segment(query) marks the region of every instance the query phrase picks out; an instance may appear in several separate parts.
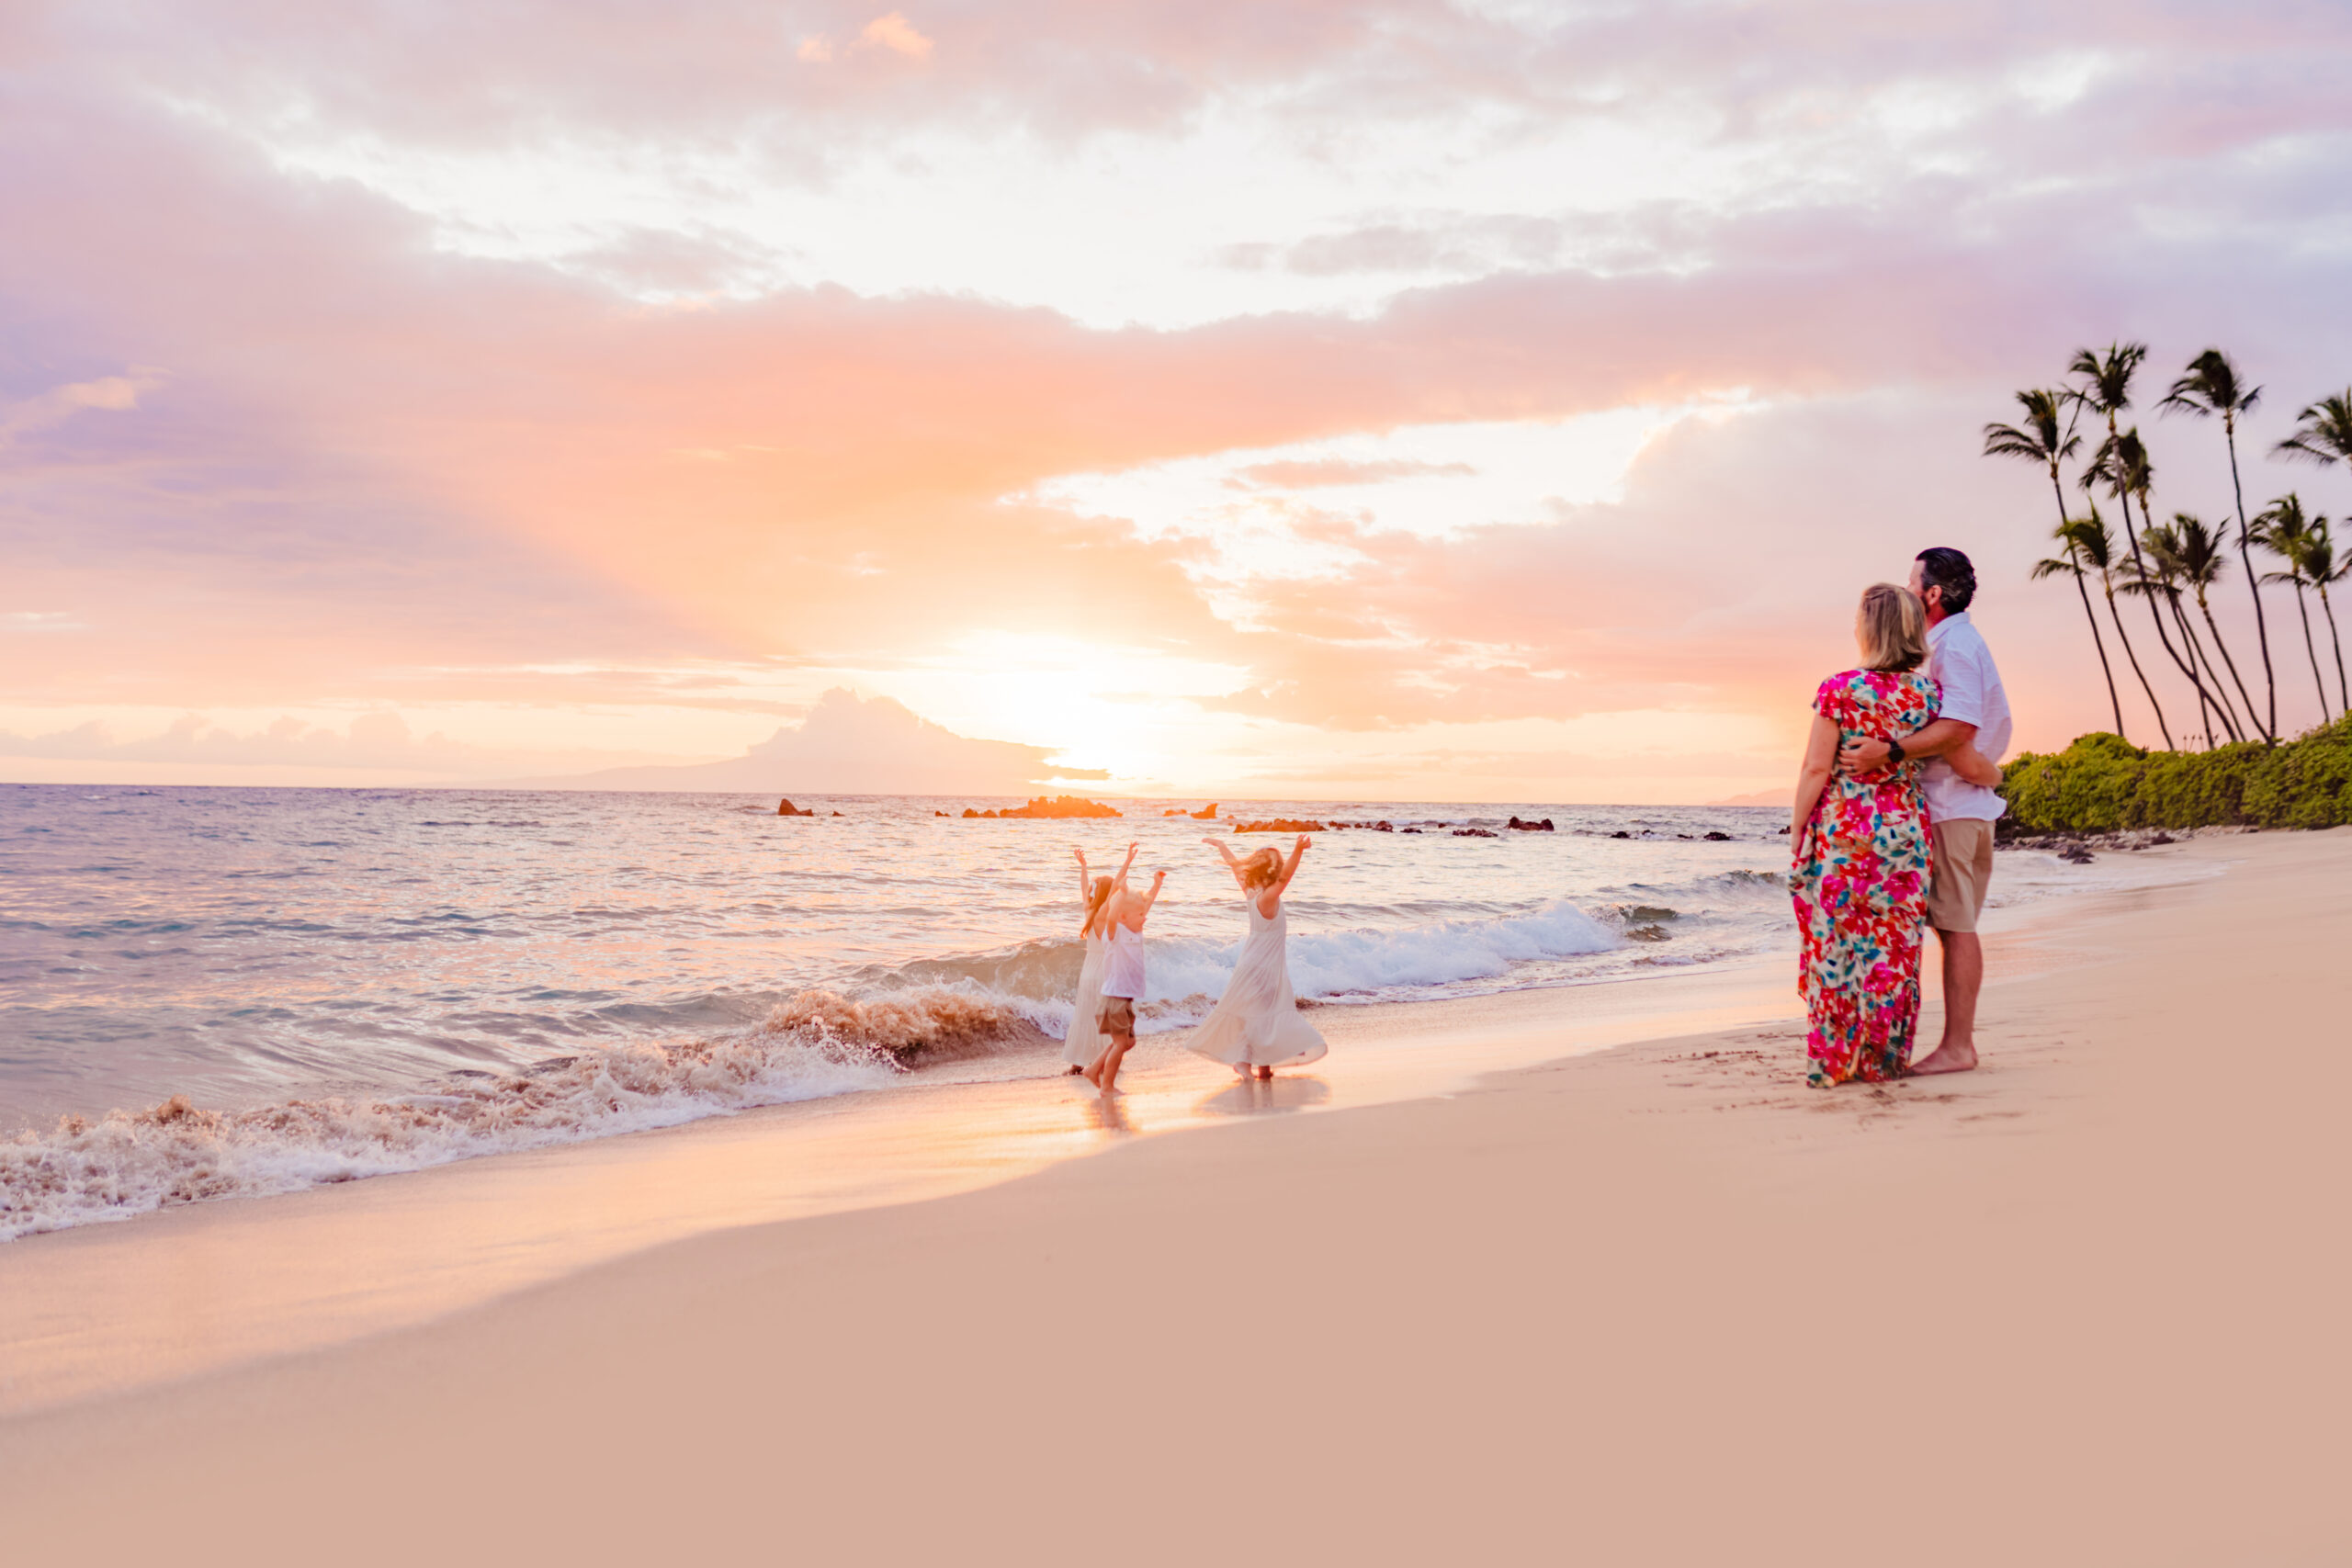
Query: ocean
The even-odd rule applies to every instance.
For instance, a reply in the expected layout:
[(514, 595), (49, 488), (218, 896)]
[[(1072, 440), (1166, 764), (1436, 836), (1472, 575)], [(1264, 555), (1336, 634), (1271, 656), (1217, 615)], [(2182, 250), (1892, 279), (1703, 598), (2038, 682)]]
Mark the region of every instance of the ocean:
[[(1170, 873), (1148, 929), (1143, 1042), (1199, 1019), (1219, 993), (1246, 925), (1238, 892), (1202, 835), (1227, 835), (1234, 814), (1390, 824), (1319, 833), (1289, 897), (1293, 982), (1303, 1003), (1327, 1008), (1580, 984), (1793, 953), (1780, 810), (1326, 801), (1232, 802), (1216, 823), (1162, 814), (1203, 802), (1120, 801), (1121, 819), (965, 819), (957, 812), (1017, 801), (888, 796), (805, 797), (817, 817), (778, 818), (774, 798), (689, 794), (0, 785), (0, 1239), (216, 1196), (262, 1194), (830, 1095), (884, 1091), (911, 1077), (1052, 1072), (1081, 959), (1075, 848), (1107, 870), (1136, 841), (1139, 874)], [(2007, 855), (1997, 887), (2012, 902), (2085, 880), (2048, 856)], [(1512, 831), (1510, 816), (1554, 821), (1552, 831)]]

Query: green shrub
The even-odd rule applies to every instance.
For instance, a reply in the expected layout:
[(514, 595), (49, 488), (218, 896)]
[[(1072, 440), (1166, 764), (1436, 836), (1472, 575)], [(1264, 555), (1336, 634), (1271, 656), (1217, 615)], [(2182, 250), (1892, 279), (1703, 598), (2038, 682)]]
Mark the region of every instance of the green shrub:
[(2083, 736), (2059, 754), (2023, 754), (2004, 768), (2003, 792), (2018, 831), (2107, 831), (2132, 828), (2187, 828), (2217, 825), (2321, 829), (2352, 822), (2352, 718), (2312, 730), (2296, 740), (2272, 749), (2252, 742), (2228, 745), (2205, 752), (2146, 751), (2104, 731)]

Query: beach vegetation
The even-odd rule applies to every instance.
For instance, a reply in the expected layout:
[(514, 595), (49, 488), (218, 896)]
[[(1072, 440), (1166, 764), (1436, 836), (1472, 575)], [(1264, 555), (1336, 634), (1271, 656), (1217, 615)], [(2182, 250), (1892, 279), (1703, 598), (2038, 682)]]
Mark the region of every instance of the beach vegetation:
[(2154, 751), (2132, 746), (2118, 735), (2101, 732), (2080, 737), (2062, 752), (2023, 754), (2005, 766), (2001, 793), (2007, 804), (2007, 831), (2029, 833), (2108, 832), (2142, 828), (2176, 829), (2213, 826), (2319, 829), (2352, 823), (2352, 718), (2341, 718), (2275, 747), (2254, 741), (2225, 744), (2202, 752)]

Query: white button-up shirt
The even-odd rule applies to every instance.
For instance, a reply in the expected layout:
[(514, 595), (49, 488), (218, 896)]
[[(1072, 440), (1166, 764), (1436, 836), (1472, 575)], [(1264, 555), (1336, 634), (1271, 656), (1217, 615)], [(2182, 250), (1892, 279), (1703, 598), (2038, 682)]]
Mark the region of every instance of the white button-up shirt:
[[(1973, 745), (1984, 757), (1996, 763), (2005, 757), (2012, 738), (2012, 716), (1995, 661), (1984, 639), (1964, 612), (1948, 616), (1928, 631), (1930, 649), (1928, 673), (1940, 683), (1942, 694), (1939, 716), (1976, 726)], [(1920, 775), (1930, 822), (1960, 818), (1995, 820), (2005, 813), (2005, 803), (1994, 789), (1969, 784), (1957, 775), (1944, 758), (1929, 760)]]

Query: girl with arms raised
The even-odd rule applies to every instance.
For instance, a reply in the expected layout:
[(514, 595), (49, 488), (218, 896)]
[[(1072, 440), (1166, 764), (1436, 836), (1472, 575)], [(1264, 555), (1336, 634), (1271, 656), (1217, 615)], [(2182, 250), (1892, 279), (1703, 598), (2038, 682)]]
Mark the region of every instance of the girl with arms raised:
[(1245, 895), (1250, 930), (1230, 981), (1216, 1007), (1186, 1043), (1193, 1051), (1233, 1066), (1238, 1073), (1270, 1078), (1275, 1066), (1306, 1065), (1326, 1055), (1328, 1047), (1318, 1032), (1299, 1016), (1287, 967), (1287, 919), (1281, 898), (1296, 874), (1310, 840), (1300, 834), (1286, 863), (1278, 850), (1269, 847), (1238, 860), (1220, 839), (1205, 838), (1202, 841), (1218, 852)]
[(1078, 862), (1084, 955), (1063, 1054), (1068, 1074), (1080, 1074), (1101, 1055), (1107, 1042), (1098, 1028), (1102, 982), (1107, 959), (1109, 923), (1105, 911), (1114, 893), (1123, 887), (1137, 852), (1137, 844), (1129, 844), (1125, 863), (1116, 875), (1091, 876), (1083, 850), (1072, 851)]

